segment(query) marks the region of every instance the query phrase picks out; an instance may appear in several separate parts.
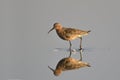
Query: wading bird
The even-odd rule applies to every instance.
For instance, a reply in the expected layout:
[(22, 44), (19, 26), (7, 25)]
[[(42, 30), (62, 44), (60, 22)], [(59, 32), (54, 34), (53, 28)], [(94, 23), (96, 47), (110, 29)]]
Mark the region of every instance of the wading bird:
[(70, 53), (69, 57), (71, 57), (71, 53), (72, 53), (71, 49), (72, 43), (71, 45), (71, 40), (73, 40), (77, 38), (80, 38), (80, 51), (82, 48), (82, 37), (86, 35), (88, 35), (89, 32), (92, 32), (90, 30), (86, 31), (78, 29), (72, 28), (68, 28), (64, 27), (59, 23), (54, 23), (53, 28), (49, 30), (49, 32), (48, 33), (52, 31), (54, 29), (55, 29), (57, 34), (61, 39), (69, 41), (70, 47), (69, 46)]

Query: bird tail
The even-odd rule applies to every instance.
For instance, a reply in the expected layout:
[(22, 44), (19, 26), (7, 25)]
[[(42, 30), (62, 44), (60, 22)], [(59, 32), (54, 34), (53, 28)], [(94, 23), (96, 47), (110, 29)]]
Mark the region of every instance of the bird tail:
[(91, 32), (91, 30), (88, 30), (87, 33)]
[(87, 66), (90, 67), (92, 66), (88, 63)]

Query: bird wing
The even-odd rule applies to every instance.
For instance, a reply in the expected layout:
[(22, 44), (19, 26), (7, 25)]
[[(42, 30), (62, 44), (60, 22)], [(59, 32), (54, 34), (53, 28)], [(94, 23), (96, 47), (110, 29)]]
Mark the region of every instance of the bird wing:
[(87, 31), (80, 30), (80, 29), (68, 28), (64, 28), (64, 35), (65, 33), (67, 37), (69, 37), (73, 35), (74, 37), (76, 35), (77, 37), (78, 34), (82, 35), (87, 33)]

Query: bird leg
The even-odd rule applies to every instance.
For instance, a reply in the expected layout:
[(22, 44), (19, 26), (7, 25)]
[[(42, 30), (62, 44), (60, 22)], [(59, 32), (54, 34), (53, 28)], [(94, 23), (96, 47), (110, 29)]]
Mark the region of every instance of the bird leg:
[(82, 37), (80, 37), (80, 50), (82, 50)]
[(82, 61), (82, 48), (80, 51), (80, 61)]
[(71, 57), (72, 52), (71, 47), (72, 46), (71, 41), (69, 41), (70, 47), (69, 46), (70, 53), (69, 57)]

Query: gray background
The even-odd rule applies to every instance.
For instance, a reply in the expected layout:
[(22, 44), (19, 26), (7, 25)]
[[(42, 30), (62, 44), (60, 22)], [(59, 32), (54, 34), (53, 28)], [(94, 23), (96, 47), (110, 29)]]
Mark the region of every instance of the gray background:
[[(120, 32), (120, 0), (0, 0), (0, 80), (120, 80), (120, 54), (119, 52), (120, 48), (120, 40), (119, 36)], [(83, 61), (89, 62), (91, 64), (92, 68), (82, 68), (78, 70), (68, 71), (62, 73), (59, 77), (55, 77), (52, 72), (48, 69), (48, 65), (54, 68), (59, 60), (69, 55), (69, 52), (63, 51), (59, 51), (55, 52), (54, 49), (57, 48), (68, 48), (69, 46), (68, 42), (62, 40), (56, 35), (55, 31), (51, 32), (48, 36), (47, 31), (52, 28), (53, 23), (60, 22), (64, 26), (77, 28), (85, 30), (93, 30), (88, 36), (83, 37), (83, 47), (86, 49), (83, 53)], [(77, 40), (72, 41), (73, 45), (72, 48), (79, 48), (79, 39), (75, 39)], [(71, 56), (79, 59), (79, 53)]]

